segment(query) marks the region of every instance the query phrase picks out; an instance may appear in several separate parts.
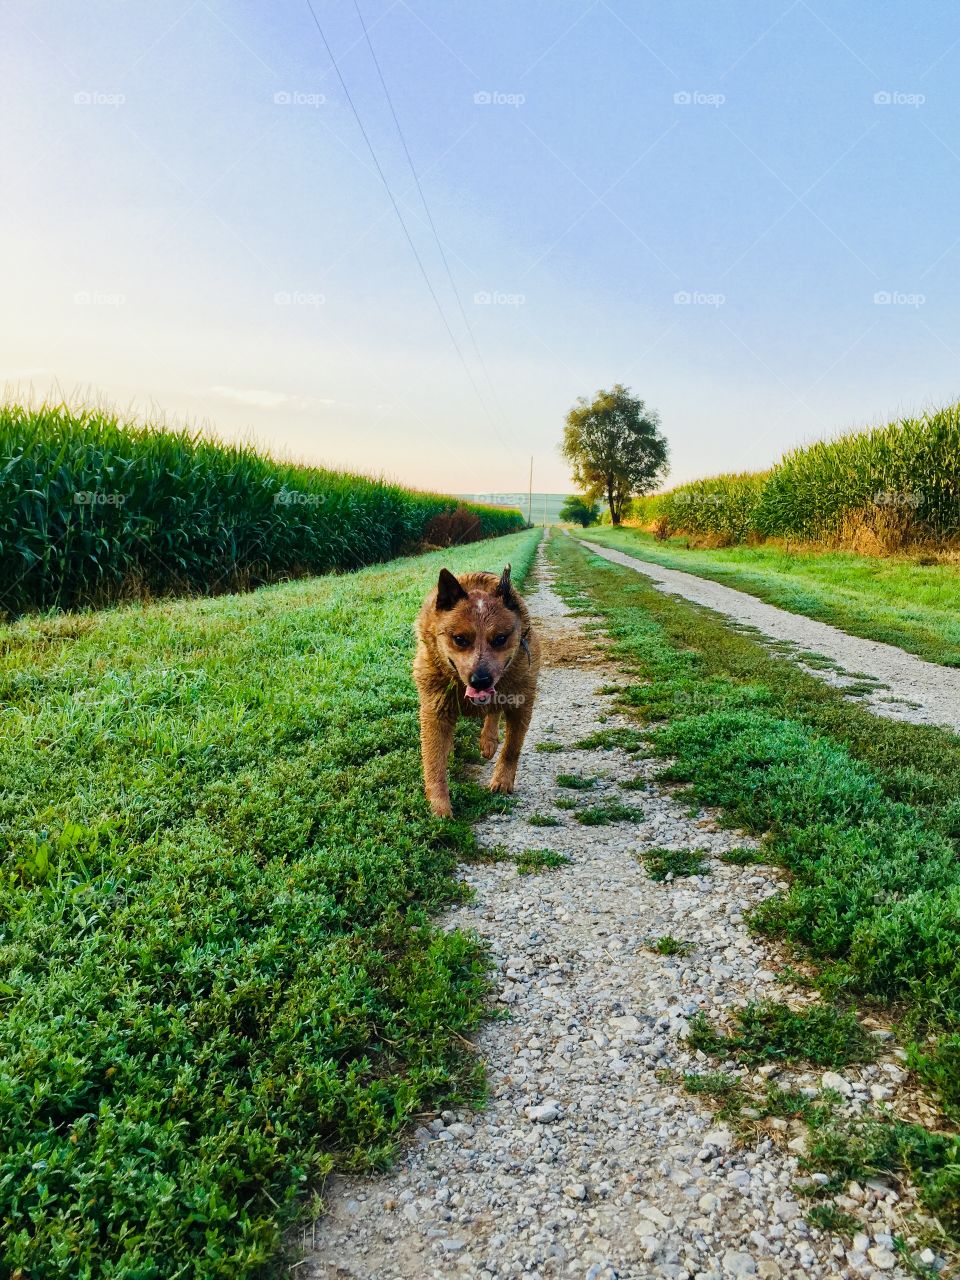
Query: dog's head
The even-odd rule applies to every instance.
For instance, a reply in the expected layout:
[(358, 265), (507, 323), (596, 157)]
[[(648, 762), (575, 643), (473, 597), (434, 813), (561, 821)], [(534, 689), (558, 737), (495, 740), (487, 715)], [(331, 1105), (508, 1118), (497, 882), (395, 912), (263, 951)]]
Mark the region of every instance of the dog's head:
[(457, 578), (445, 568), (440, 571), (435, 607), (437, 615), (436, 640), (441, 656), (453, 669), (464, 686), (467, 698), (479, 706), (492, 701), (499, 680), (514, 658), (521, 641), (520, 603), (511, 586), (509, 563), (495, 586), (465, 588)]

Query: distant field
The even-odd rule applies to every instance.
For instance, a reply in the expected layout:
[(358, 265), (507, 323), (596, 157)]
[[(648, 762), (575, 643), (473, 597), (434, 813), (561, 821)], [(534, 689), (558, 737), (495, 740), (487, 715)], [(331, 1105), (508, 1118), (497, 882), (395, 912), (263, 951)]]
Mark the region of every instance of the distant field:
[(877, 557), (767, 545), (709, 550), (687, 549), (679, 538), (663, 542), (637, 529), (618, 529), (602, 526), (583, 531), (586, 538), (656, 563), (722, 582), (788, 610), (835, 625), (850, 634), (894, 644), (930, 661), (960, 667), (960, 565), (948, 562), (925, 565), (903, 556)]
[(125, 423), (97, 411), (73, 412), (61, 405), (32, 409), (10, 403), (0, 407), (0, 616), (15, 616), (27, 610), (98, 605), (120, 598), (192, 593), (215, 594), (293, 577), (347, 570), (415, 551), (423, 543), (446, 545), (519, 530), (525, 522), (518, 511), (478, 503), (460, 511), (455, 497), (416, 491), (366, 477), (279, 462), (244, 446), (229, 445), (184, 431), (173, 432)]
[(476, 1061), (458, 1038), (482, 1017), (487, 964), (475, 938), (434, 927), (427, 913), (460, 893), (453, 871), (474, 846), (468, 820), (494, 801), (488, 793), (457, 787), (458, 823), (432, 819), (422, 794), (416, 693), (409, 673), (415, 612), (443, 563), (458, 573), (510, 561), (521, 582), (540, 535), (531, 533), (241, 595), (23, 621), (0, 629), (0, 950), (4, 962), (0, 998), (0, 1274), (48, 1280), (93, 1276), (254, 1280), (280, 1257), (282, 1231), (334, 1160), (357, 1166), (381, 1162), (406, 1119), (475, 1083)]
[[(569, 495), (534, 491), (531, 510), (531, 522), (536, 525), (547, 525), (559, 523), (559, 509)], [(466, 502), (488, 504), (519, 509), (525, 519), (528, 513), (529, 493), (516, 491), (511, 493), (487, 493), (461, 494), (456, 496)]]

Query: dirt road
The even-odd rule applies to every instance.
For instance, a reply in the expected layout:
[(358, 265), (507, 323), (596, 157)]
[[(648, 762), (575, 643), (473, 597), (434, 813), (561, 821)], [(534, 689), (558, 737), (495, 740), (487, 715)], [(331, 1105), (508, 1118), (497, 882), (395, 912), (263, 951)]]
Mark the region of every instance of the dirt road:
[[(502, 1020), (489, 1023), (476, 1044), (488, 1067), (491, 1095), (486, 1110), (424, 1117), (398, 1167), (385, 1177), (336, 1179), (324, 1193), (329, 1211), (308, 1233), (296, 1277), (362, 1277), (366, 1280), (418, 1280), (422, 1277), (576, 1277), (580, 1280), (781, 1278), (905, 1277), (892, 1249), (904, 1205), (883, 1182), (854, 1190), (841, 1201), (863, 1226), (852, 1240), (807, 1225), (808, 1202), (797, 1193), (804, 1136), (786, 1121), (763, 1121), (743, 1144), (682, 1086), (683, 1073), (714, 1070), (717, 1064), (690, 1050), (684, 1039), (690, 1016), (701, 1008), (713, 1016), (767, 995), (799, 1005), (813, 997), (776, 981), (784, 958), (746, 931), (743, 912), (778, 888), (779, 872), (767, 867), (727, 865), (719, 855), (750, 843), (656, 785), (654, 761), (576, 744), (586, 735), (624, 725), (599, 690), (620, 675), (554, 593), (541, 562), (539, 586), (527, 599), (545, 638), (545, 665), (535, 716), (521, 765), (516, 809), (479, 824), (480, 841), (518, 851), (548, 846), (571, 857), (571, 864), (539, 876), (520, 876), (511, 862), (470, 867), (464, 875), (476, 898), (449, 915), (448, 925), (478, 930), (489, 942), (496, 962)], [(876, 1065), (844, 1071), (845, 1108), (854, 1112), (875, 1106), (871, 1093), (893, 1100), (904, 1075), (897, 1052), (887, 1046)], [(705, 850), (705, 874), (659, 883), (651, 879), (637, 856), (654, 847)], [(581, 824), (575, 812), (612, 803), (642, 809), (642, 819), (595, 826)], [(824, 1084), (820, 1072), (783, 1072), (780, 1082), (816, 1093)], [(651, 948), (665, 934), (689, 944), (685, 954), (665, 956)], [(557, 785), (562, 774), (598, 779), (585, 791)], [(560, 826), (530, 825), (533, 815), (548, 815)], [(641, 776), (647, 789), (623, 787)], [(572, 796), (576, 809), (556, 806)], [(536, 751), (546, 741), (561, 750)]]

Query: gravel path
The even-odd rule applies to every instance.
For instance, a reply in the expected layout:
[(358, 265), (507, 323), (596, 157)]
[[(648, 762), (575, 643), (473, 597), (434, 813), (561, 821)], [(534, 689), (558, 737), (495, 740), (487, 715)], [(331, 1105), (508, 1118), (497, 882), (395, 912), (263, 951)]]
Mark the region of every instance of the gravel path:
[(853, 636), (827, 624), (770, 605), (749, 594), (685, 572), (667, 568), (582, 539), (583, 545), (599, 556), (642, 573), (667, 592), (705, 606), (737, 622), (755, 628), (771, 639), (793, 643), (799, 651), (811, 651), (834, 661), (843, 671), (805, 667), (810, 673), (840, 689), (865, 675), (880, 683), (880, 687), (860, 695), (876, 714), (913, 723), (939, 725), (960, 732), (960, 670), (925, 661), (892, 645)]
[[(411, 1280), (426, 1278), (576, 1277), (580, 1280), (787, 1278), (905, 1277), (891, 1249), (904, 1205), (885, 1183), (851, 1184), (839, 1203), (864, 1225), (853, 1241), (808, 1226), (797, 1189), (803, 1137), (784, 1120), (762, 1121), (744, 1146), (681, 1086), (682, 1073), (716, 1067), (684, 1043), (688, 1019), (699, 1008), (718, 1016), (752, 998), (770, 996), (799, 1004), (812, 997), (776, 981), (782, 957), (746, 932), (743, 912), (778, 888), (780, 874), (771, 868), (725, 864), (716, 855), (751, 843), (655, 784), (656, 763), (615, 750), (577, 749), (583, 736), (624, 724), (598, 690), (620, 676), (551, 589), (541, 563), (539, 588), (528, 600), (544, 637), (544, 669), (514, 810), (478, 824), (479, 840), (516, 851), (547, 846), (570, 855), (571, 865), (539, 875), (519, 876), (511, 863), (472, 866), (463, 872), (476, 897), (449, 914), (447, 925), (475, 929), (488, 939), (495, 959), (502, 1019), (487, 1024), (476, 1044), (488, 1067), (491, 1097), (485, 1110), (424, 1117), (397, 1167), (386, 1176), (332, 1179), (323, 1192), (327, 1213), (307, 1231), (294, 1277)], [(850, 1112), (895, 1101), (903, 1079), (902, 1056), (878, 1028), (884, 1051), (876, 1065), (846, 1071), (840, 1083)], [(662, 847), (706, 849), (709, 873), (661, 884), (650, 879), (635, 855), (646, 848)], [(555, 802), (565, 795), (579, 807), (614, 799), (643, 809), (644, 821), (601, 826), (582, 825)], [(667, 933), (689, 942), (690, 953), (670, 958), (650, 950), (651, 941)], [(561, 772), (599, 778), (589, 791), (565, 790), (555, 782)], [(781, 1078), (815, 1093), (824, 1085), (819, 1072)], [(542, 828), (528, 823), (532, 814), (552, 814), (562, 825)], [(535, 743), (562, 743), (562, 751), (537, 752)], [(642, 775), (646, 790), (621, 788)]]

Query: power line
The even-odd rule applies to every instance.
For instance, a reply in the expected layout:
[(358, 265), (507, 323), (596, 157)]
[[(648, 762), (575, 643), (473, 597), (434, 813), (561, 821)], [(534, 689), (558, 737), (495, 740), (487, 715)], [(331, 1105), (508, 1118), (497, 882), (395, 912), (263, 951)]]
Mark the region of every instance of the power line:
[(374, 164), (390, 200), (432, 299), (459, 359), (484, 411), (489, 412), (434, 288), (399, 207), (344, 78), (337, 61), (334, 56), (311, 0), (305, 0), (328, 56), (335, 70), (342, 89), (362, 135)]
[(360, 7), (359, 0), (354, 0), (354, 6), (382, 88), (388, 104), (412, 176), (418, 192), (453, 294), (479, 364), (489, 384), (489, 388), (500, 415), (504, 416), (493, 382), (471, 325), (467, 317), (460, 294), (453, 277), (449, 262), (432, 215), (415, 166), (388, 87)]

